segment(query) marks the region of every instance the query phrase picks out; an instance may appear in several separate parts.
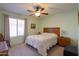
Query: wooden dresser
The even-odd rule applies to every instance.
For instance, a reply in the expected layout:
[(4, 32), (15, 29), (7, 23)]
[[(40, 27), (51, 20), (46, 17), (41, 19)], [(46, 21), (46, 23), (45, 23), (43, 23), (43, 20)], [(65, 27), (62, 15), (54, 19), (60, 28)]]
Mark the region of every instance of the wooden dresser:
[(61, 36), (61, 37), (58, 38), (58, 45), (66, 47), (65, 46), (71, 45), (70, 44), (71, 39), (70, 38)]

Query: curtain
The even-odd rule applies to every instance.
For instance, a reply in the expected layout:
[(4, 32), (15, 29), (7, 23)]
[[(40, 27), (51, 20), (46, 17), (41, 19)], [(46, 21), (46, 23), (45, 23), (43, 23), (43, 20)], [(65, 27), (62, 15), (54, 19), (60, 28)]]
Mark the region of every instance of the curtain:
[(10, 40), (9, 27), (9, 16), (8, 15), (4, 15), (4, 19), (3, 17), (4, 23), (4, 30), (3, 34), (4, 36), (4, 40), (7, 41), (8, 45), (10, 46), (9, 40)]
[(26, 39), (26, 38), (28, 35), (27, 23), (27, 19), (25, 19), (25, 23), (24, 32), (24, 43)]

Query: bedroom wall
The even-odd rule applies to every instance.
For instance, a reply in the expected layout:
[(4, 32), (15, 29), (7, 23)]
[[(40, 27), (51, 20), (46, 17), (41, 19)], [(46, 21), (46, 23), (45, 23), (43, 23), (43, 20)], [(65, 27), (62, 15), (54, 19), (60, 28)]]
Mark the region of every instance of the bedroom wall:
[[(34, 35), (38, 33), (39, 26), (39, 22), (38, 17), (32, 16), (28, 16), (27, 19), (28, 32), (28, 35)], [(36, 24), (36, 28), (35, 29), (31, 29), (31, 24)]]
[[(78, 27), (78, 11), (77, 10), (71, 11), (57, 14), (52, 16), (53, 15), (51, 15), (41, 18), (43, 20), (39, 21), (41, 22), (40, 26), (40, 30), (38, 31), (43, 32), (43, 28), (46, 27), (60, 27), (61, 29), (61, 33), (62, 31), (62, 30), (66, 32), (65, 35), (66, 36), (72, 38), (71, 43), (73, 45), (77, 46), (78, 44), (78, 40), (77, 42), (78, 38), (78, 35), (77, 37), (78, 33), (77, 31)], [(61, 36), (62, 36), (62, 35), (61, 34)]]
[(0, 33), (3, 33), (3, 28), (2, 30), (3, 27), (2, 22), (3, 24), (2, 15), (0, 11)]

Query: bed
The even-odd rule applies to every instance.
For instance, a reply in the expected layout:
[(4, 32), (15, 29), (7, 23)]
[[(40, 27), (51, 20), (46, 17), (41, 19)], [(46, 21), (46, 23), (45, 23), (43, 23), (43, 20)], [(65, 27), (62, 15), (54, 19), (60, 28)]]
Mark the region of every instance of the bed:
[(57, 39), (60, 35), (60, 28), (56, 27), (54, 28), (45, 28), (44, 27), (43, 32), (45, 32), (39, 35), (31, 35), (26, 38), (25, 43), (37, 49), (38, 53), (44, 56), (48, 55), (47, 54), (47, 49), (48, 51), (51, 46), (52, 48), (52, 46), (57, 44)]

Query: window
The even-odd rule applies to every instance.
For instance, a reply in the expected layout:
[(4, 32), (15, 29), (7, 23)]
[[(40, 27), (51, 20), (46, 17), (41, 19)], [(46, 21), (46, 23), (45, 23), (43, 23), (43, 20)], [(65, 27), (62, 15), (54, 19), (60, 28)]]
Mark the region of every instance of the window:
[(24, 34), (24, 20), (21, 19), (9, 18), (9, 23), (10, 29), (9, 27), (10, 33), (10, 37), (23, 36)]
[(18, 35), (24, 35), (24, 20), (18, 20)]

